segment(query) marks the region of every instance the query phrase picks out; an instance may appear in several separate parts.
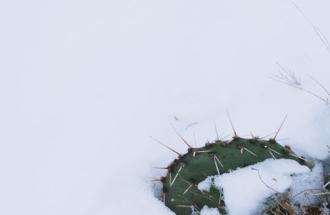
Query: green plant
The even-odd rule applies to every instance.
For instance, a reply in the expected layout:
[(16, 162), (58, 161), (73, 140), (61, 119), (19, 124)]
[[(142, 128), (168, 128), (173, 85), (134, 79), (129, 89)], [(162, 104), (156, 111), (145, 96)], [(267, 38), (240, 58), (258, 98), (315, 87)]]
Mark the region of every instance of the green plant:
[(189, 147), (187, 154), (180, 155), (167, 167), (168, 171), (165, 177), (161, 179), (163, 186), (163, 198), (165, 205), (171, 209), (177, 215), (191, 215), (192, 211), (200, 211), (205, 205), (212, 208), (217, 208), (221, 214), (227, 214), (222, 190), (212, 187), (209, 192), (203, 192), (198, 189), (198, 184), (209, 176), (219, 175), (240, 168), (252, 165), (270, 158), (277, 159), (282, 158), (295, 160), (301, 164), (309, 166), (312, 164), (302, 157), (298, 156), (287, 146), (283, 146), (277, 143), (275, 139), (265, 140), (254, 137), (250, 139), (241, 138), (236, 136), (230, 141), (217, 141), (207, 144), (203, 147), (199, 148), (193, 148), (184, 140)]

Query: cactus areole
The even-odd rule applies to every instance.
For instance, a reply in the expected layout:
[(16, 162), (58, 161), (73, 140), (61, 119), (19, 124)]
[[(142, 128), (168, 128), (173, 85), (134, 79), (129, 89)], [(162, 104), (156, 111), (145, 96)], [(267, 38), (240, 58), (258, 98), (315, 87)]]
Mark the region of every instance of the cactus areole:
[(257, 138), (246, 139), (238, 137), (234, 137), (231, 141), (216, 141), (213, 143), (209, 143), (200, 148), (195, 148), (189, 147), (187, 154), (181, 155), (170, 164), (166, 176), (161, 179), (163, 186), (163, 200), (166, 206), (172, 210), (177, 215), (191, 215), (193, 211), (199, 211), (205, 206), (212, 208), (217, 208), (221, 214), (227, 214), (223, 192), (220, 190), (212, 187), (209, 192), (203, 192), (198, 189), (197, 185), (209, 176), (221, 175), (236, 169), (252, 165), (270, 158), (277, 159), (291, 159), (296, 161), (303, 165), (309, 165), (305, 159), (296, 155), (288, 146), (283, 146), (277, 143), (275, 139), (265, 140)]

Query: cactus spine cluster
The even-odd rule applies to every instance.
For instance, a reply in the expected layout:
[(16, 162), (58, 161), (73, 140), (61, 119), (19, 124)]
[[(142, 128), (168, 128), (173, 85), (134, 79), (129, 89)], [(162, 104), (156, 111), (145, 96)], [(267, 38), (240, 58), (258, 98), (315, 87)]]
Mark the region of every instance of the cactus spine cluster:
[(188, 153), (181, 155), (170, 164), (167, 168), (168, 170), (166, 176), (161, 179), (163, 186), (163, 198), (165, 205), (171, 209), (177, 215), (191, 215), (193, 211), (199, 211), (205, 206), (212, 208), (217, 208), (221, 214), (227, 214), (226, 209), (223, 192), (220, 190), (212, 187), (209, 192), (203, 192), (198, 189), (197, 185), (209, 176), (220, 175), (236, 169), (252, 165), (270, 158), (277, 159), (291, 159), (296, 161), (303, 165), (308, 165), (308, 162), (302, 157), (298, 156), (287, 146), (283, 146), (277, 143), (275, 139), (265, 140), (254, 137), (250, 139), (241, 138), (236, 136), (230, 141), (222, 141), (218, 140), (212, 143), (208, 143), (204, 147), (198, 148), (193, 148), (185, 142), (189, 146)]

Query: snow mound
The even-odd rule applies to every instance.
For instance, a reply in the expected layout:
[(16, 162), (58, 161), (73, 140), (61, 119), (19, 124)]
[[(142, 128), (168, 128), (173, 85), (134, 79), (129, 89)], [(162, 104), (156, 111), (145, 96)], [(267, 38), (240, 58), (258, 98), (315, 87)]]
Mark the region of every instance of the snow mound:
[[(315, 171), (311, 171), (308, 167), (299, 164), (295, 161), (291, 160), (281, 159), (275, 160), (269, 159), (255, 165), (239, 169), (235, 171), (218, 176), (212, 176), (207, 178), (202, 182), (198, 186), (201, 191), (208, 191), (212, 185), (213, 186), (219, 189), (223, 189), (226, 206), (230, 215), (239, 215), (254, 214), (261, 206), (264, 201), (273, 194), (284, 192), (293, 185), (293, 181), (300, 186), (296, 185), (294, 186), (302, 188), (307, 184), (315, 186), (320, 186), (321, 183), (314, 177), (309, 177), (312, 175), (318, 175), (322, 172), (322, 168), (315, 168)], [(305, 179), (299, 181), (299, 177), (303, 177)], [(296, 176), (294, 180), (292, 176)]]

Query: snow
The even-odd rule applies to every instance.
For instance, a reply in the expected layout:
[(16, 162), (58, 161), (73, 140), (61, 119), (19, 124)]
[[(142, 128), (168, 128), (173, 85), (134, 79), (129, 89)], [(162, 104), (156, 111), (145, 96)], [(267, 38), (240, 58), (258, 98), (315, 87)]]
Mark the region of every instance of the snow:
[(313, 198), (313, 194), (319, 193), (322, 188), (324, 184), (323, 175), (323, 171), (322, 164), (319, 162), (315, 161), (315, 165), (311, 172), (309, 174), (305, 174), (295, 175), (292, 177), (293, 181), (290, 187), (290, 192), (292, 196), (293, 196), (295, 201), (299, 202), (302, 205), (310, 205), (315, 204), (317, 199)]
[(258, 208), (260, 211), (260, 206), (267, 198), (276, 193), (283, 193), (294, 185), (292, 175), (295, 175), (296, 184), (299, 184), (303, 190), (299, 190), (298, 186), (290, 192), (297, 193), (306, 189), (308, 189), (308, 185), (314, 189), (322, 187), (322, 182), (312, 175), (322, 176), (322, 170), (319, 166), (311, 171), (308, 167), (303, 166), (292, 160), (278, 159), (279, 160), (268, 159), (260, 163), (218, 176), (212, 176), (201, 182), (198, 187), (202, 191), (208, 191), (212, 186), (216, 187), (220, 190), (223, 189), (227, 209), (231, 215), (254, 214), (258, 214)]
[(229, 111), (239, 135), (246, 137), (252, 132), (256, 135), (265, 136), (277, 129), (285, 115), (289, 116), (279, 136), (281, 144), (289, 144), (298, 153), (321, 159), (328, 155), (326, 146), (329, 142), (329, 109), (317, 98), (274, 81), (271, 77), (278, 72), (277, 62), (300, 77), (304, 87), (323, 95), (323, 91), (307, 75), (311, 75), (330, 87), (330, 72), (329, 50), (325, 38), (330, 38), (329, 15), (330, 2), (324, 0), (306, 1), (296, 0), (299, 10), (289, 0), (214, 1), (179, 0), (157, 1), (152, 0), (92, 1), (63, 0), (53, 1), (27, 1), (17, 0), (0, 2), (0, 166), (0, 214), (13, 215), (70, 215), (75, 214), (168, 215), (173, 214), (158, 200), (154, 198), (151, 180), (166, 173), (151, 167), (165, 166), (176, 156), (148, 138), (154, 136), (182, 153), (186, 150), (171, 128), (171, 123), (192, 144), (199, 146), (216, 138), (215, 123), (221, 137), (231, 137), (231, 130), (225, 112)]
[(209, 208), (206, 206), (204, 206), (201, 211), (200, 214), (203, 215), (220, 215), (219, 211), (217, 209), (213, 208)]
[(198, 184), (198, 189), (201, 191), (205, 192), (209, 192), (213, 183), (214, 176), (209, 176), (211, 177), (208, 177), (204, 180)]

